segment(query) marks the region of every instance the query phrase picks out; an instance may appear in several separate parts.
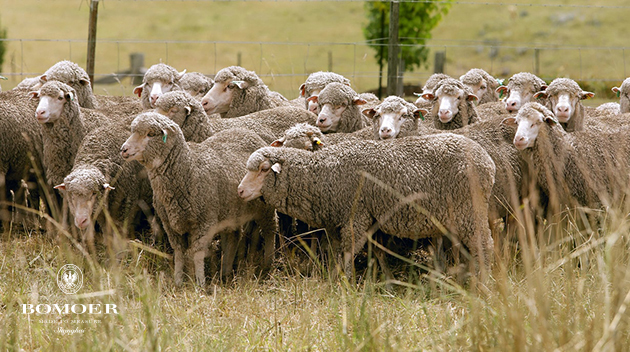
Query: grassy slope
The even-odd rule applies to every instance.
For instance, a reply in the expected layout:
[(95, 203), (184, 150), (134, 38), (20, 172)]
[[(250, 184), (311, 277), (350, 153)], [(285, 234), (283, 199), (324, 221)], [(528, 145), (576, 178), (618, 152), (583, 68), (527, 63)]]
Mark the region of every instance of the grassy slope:
[[(352, 45), (363, 41), (361, 25), (365, 21), (362, 2), (306, 2), (112, 1), (101, 1), (98, 24), (98, 40), (133, 40), (138, 42), (118, 44), (102, 41), (97, 46), (97, 74), (106, 74), (127, 68), (129, 52), (144, 52), (146, 66), (161, 61), (166, 62), (178, 68), (210, 74), (225, 66), (236, 64), (237, 53), (242, 52), (242, 65), (264, 76), (265, 82), (273, 89), (293, 98), (308, 72), (328, 69), (328, 51), (333, 54), (333, 70), (350, 77), (356, 90), (362, 91), (376, 87), (378, 80), (377, 66), (371, 49), (362, 44)], [(617, 85), (630, 74), (630, 64), (626, 64), (625, 51), (588, 49), (595, 46), (622, 46), (627, 44), (619, 31), (625, 22), (628, 10), (570, 7), (512, 6), (455, 4), (448, 15), (433, 33), (434, 40), (429, 42), (433, 50), (446, 50), (448, 60), (446, 71), (456, 77), (473, 67), (481, 67), (502, 78), (521, 71), (534, 71), (534, 51), (525, 47), (542, 47), (539, 74), (549, 81), (559, 75), (584, 80), (585, 89), (594, 90), (603, 98), (613, 85)], [(85, 64), (88, 10), (86, 2), (75, 0), (60, 0), (52, 2), (37, 0), (14, 1), (0, 0), (2, 25), (7, 28), (10, 38), (61, 40), (57, 42), (11, 42), (2, 72), (6, 74), (25, 72), (28, 76), (40, 73), (61, 59), (70, 59), (81, 64)], [(422, 83), (430, 74), (433, 66), (430, 61), (428, 66), (407, 74), (407, 83)], [(281, 43), (311, 42), (311, 46), (303, 45), (214, 44), (206, 44), (198, 41), (276, 42)], [(125, 80), (124, 85), (95, 87), (98, 93), (132, 94)], [(623, 1), (596, 1), (562, 2), (574, 5), (623, 5)], [(505, 45), (494, 58), (490, 58), (490, 45)], [(4, 84), (6, 90), (15, 85), (22, 77), (18, 76)], [(581, 50), (557, 49), (558, 45), (586, 47)], [(181, 44), (163, 43), (179, 40), (193, 41)], [(499, 0), (489, 0), (482, 3), (505, 3)], [(532, 0), (532, 4), (547, 3), (542, 0)], [(558, 18), (563, 17), (571, 19), (561, 23)], [(321, 45), (316, 43), (339, 43)]]

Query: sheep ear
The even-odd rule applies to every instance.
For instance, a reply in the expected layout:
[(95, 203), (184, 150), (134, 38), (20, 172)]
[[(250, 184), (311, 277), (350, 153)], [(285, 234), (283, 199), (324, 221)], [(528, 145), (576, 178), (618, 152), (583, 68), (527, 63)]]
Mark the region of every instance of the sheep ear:
[(367, 117), (371, 119), (372, 119), (376, 116), (376, 112), (377, 113), (375, 109), (371, 108), (372, 109), (366, 109), (362, 110), (362, 114)]
[(247, 82), (245, 81), (232, 81), (231, 83), (235, 84), (238, 88), (242, 90), (247, 88), (249, 86)]
[(279, 139), (272, 142), (271, 145), (273, 147), (281, 147), (283, 146), (286, 139), (284, 136), (283, 137)]
[(48, 75), (44, 74), (40, 76), (40, 81), (45, 82), (47, 82), (47, 76)]
[(595, 93), (592, 92), (582, 91), (580, 95), (580, 99), (583, 100), (591, 98), (595, 96)]
[(303, 83), (299, 88), (300, 94), (301, 97), (305, 97), (306, 91), (305, 93), (306, 87), (307, 86)]
[(56, 189), (61, 190), (66, 190), (66, 186), (65, 183), (64, 183), (57, 185), (52, 188)]
[(168, 134), (167, 130), (163, 130), (162, 129), (163, 135), (162, 139), (164, 143), (166, 143)]
[(505, 86), (500, 86), (494, 91), (499, 94), (499, 98), (500, 100), (503, 96), (503, 95), (507, 94), (508, 90), (509, 89)]
[(549, 87), (546, 85), (542, 85), (540, 90), (543, 91), (544, 91)]
[(191, 114), (192, 110), (193, 109), (189, 106), (187, 106), (184, 108), (186, 111), (186, 116), (189, 116)]
[(271, 169), (276, 173), (280, 173), (281, 171), (281, 165), (278, 163), (276, 163), (272, 165)]
[(70, 101), (74, 101), (74, 93), (72, 92), (67, 92), (65, 95), (66, 100)]
[(424, 99), (428, 101), (431, 101), (435, 99), (435, 95), (431, 93), (424, 93), (420, 96)]
[(503, 119), (501, 123), (508, 126), (517, 126), (517, 123), (515, 117), (507, 117)]
[(79, 82), (81, 85), (86, 86), (90, 85), (90, 81), (85, 79), (80, 79)]
[(178, 79), (181, 79), (186, 73), (186, 69), (182, 70), (184, 71), (179, 72)]
[(543, 119), (546, 123), (550, 125), (559, 124), (559, 122), (554, 114), (549, 110), (545, 108), (546, 109), (539, 110), (542, 114), (543, 115)]
[(40, 91), (32, 91), (27, 94), (29, 95), (31, 99), (38, 99), (40, 95)]
[(616, 93), (616, 95), (619, 99), (621, 91), (622, 90), (618, 87), (614, 87), (610, 90), (612, 90), (612, 92)]
[(533, 98), (538, 99), (546, 99), (548, 98), (548, 94), (544, 91), (539, 91), (533, 95)]
[(108, 183), (104, 183), (103, 186), (104, 190), (113, 190), (116, 188), (109, 185), (111, 184)]
[(472, 94), (468, 94), (466, 98), (467, 101), (478, 101), (478, 97), (476, 95)]
[(420, 118), (423, 122), (425, 119), (425, 117), (428, 112), (426, 109), (421, 109), (421, 108), (413, 111), (413, 114), (416, 119)]
[(313, 141), (314, 144), (319, 146), (323, 146), (325, 144), (317, 137), (313, 137), (312, 141)]
[(139, 97), (141, 97), (143, 89), (145, 85), (145, 83), (142, 84), (134, 88), (133, 93), (137, 95)]
[(311, 102), (318, 103), (318, 96), (316, 95), (314, 95), (312, 96), (307, 99), (307, 101)]
[(367, 104), (367, 101), (359, 97), (357, 97), (353, 99), (353, 105), (362, 105)]

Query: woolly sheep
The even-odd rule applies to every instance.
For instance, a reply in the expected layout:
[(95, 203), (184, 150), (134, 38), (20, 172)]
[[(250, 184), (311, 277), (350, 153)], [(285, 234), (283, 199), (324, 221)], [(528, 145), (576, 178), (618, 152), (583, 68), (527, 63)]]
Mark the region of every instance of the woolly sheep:
[(482, 69), (476, 68), (472, 68), (458, 79), (471, 90), (473, 94), (479, 98), (478, 105), (493, 102), (497, 102), (499, 99), (496, 90), (501, 84), (499, 81)]
[(288, 100), (278, 93), (270, 91), (269, 89), (254, 71), (249, 71), (242, 67), (238, 66), (232, 66), (219, 70), (214, 78), (215, 84), (201, 100), (202, 104), (208, 115), (215, 114), (220, 114), (222, 118), (230, 118), (242, 116), (259, 111), (281, 106), (289, 105)]
[(616, 115), (626, 113), (630, 113), (630, 78), (626, 78), (622, 83), (621, 87), (613, 87), (612, 90), (620, 99), (619, 103), (605, 103), (597, 107), (597, 111), (602, 114), (607, 115)]
[(241, 129), (233, 129), (220, 132), (199, 144), (187, 144), (179, 126), (167, 117), (154, 112), (146, 112), (137, 116), (131, 124), (131, 135), (121, 148), (121, 156), (127, 160), (137, 160), (147, 168), (153, 192), (154, 206), (167, 234), (170, 243), (174, 250), (175, 270), (175, 282), (178, 286), (182, 284), (185, 251), (193, 257), (196, 281), (201, 287), (205, 284), (204, 261), (211, 241), (216, 233), (237, 229), (247, 221), (255, 220), (261, 230), (265, 245), (265, 267), (269, 267), (273, 258), (274, 247), (275, 221), (273, 209), (259, 201), (246, 203), (237, 196), (238, 181), (246, 174), (245, 165), (248, 155), (266, 143), (252, 132)]
[[(61, 190), (68, 202), (70, 210), (73, 215), (75, 226), (83, 230), (92, 225), (94, 219), (103, 230), (108, 224), (100, 206), (108, 211), (116, 227), (129, 234), (137, 224), (136, 219), (143, 209), (147, 211), (152, 207), (152, 189), (145, 169), (138, 161), (125, 162), (119, 152), (121, 146), (130, 134), (129, 124), (116, 123), (95, 129), (86, 136), (77, 153), (74, 165), (71, 172), (55, 188)], [(153, 230), (155, 236), (159, 231), (155, 224)]]
[(169, 117), (179, 125), (187, 141), (201, 142), (211, 136), (216, 132), (232, 128), (244, 128), (256, 132), (265, 142), (270, 143), (285, 130), (296, 123), (305, 122), (314, 123), (317, 116), (303, 109), (290, 106), (265, 110), (244, 116), (228, 119), (213, 118), (208, 117), (200, 103), (186, 92), (180, 91), (174, 91), (162, 95), (156, 102), (157, 112)]
[(583, 131), (585, 122), (585, 109), (580, 100), (587, 99), (593, 97), (595, 93), (583, 91), (576, 81), (568, 78), (555, 78), (545, 90), (534, 94), (534, 99), (543, 99), (546, 103), (546, 107), (552, 111), (561, 125), (567, 132)]
[(334, 72), (329, 72), (319, 71), (310, 74), (304, 83), (299, 88), (300, 92), (300, 96), (304, 98), (305, 104), (305, 108), (313, 113), (317, 113), (317, 102), (306, 100), (312, 96), (317, 96), (329, 83), (338, 82), (350, 86), (350, 80)]
[(539, 186), (548, 196), (552, 207), (580, 205), (595, 208), (602, 206), (612, 206), (626, 196), (628, 189), (628, 176), (630, 169), (630, 142), (627, 137), (629, 129), (600, 131), (596, 132), (587, 130), (568, 133), (561, 127), (559, 121), (550, 110), (538, 103), (528, 103), (521, 108), (516, 116), (505, 119), (505, 123), (517, 126), (517, 131), (513, 140), (514, 145), (532, 160), (532, 164)]
[(206, 93), (210, 90), (214, 83), (214, 81), (203, 74), (198, 72), (187, 72), (181, 77), (179, 81), (179, 85), (181, 89), (187, 92), (196, 99), (201, 100)]
[(507, 85), (498, 87), (496, 91), (501, 97), (506, 96), (505, 102), (507, 111), (511, 113), (517, 112), (525, 103), (532, 101), (534, 94), (545, 90), (547, 86), (544, 80), (529, 72), (519, 72), (521, 73), (514, 74), (508, 81)]
[(180, 79), (185, 75), (186, 71), (179, 72), (172, 66), (162, 63), (157, 63), (159, 64), (152, 65), (145, 73), (143, 77), (143, 83), (135, 88), (133, 92), (141, 99), (142, 107), (146, 110), (154, 108), (155, 101), (163, 94), (172, 90), (181, 90)]
[(343, 132), (347, 133), (359, 130), (367, 126), (367, 119), (362, 114), (359, 106), (367, 103), (350, 87), (342, 83), (333, 82), (329, 84), (320, 92), (319, 96), (311, 96), (307, 101), (313, 101), (318, 103), (317, 111), (318, 115), (316, 126), (320, 128), (322, 132), (326, 133)]
[[(24, 90), (13, 90), (0, 92), (0, 134), (2, 138), (0, 145), (0, 201), (11, 201), (21, 205), (28, 204), (37, 209), (39, 208), (39, 196), (44, 194), (38, 185), (38, 173), (44, 171), (41, 162), (43, 153), (42, 128), (35, 120), (32, 115), (36, 107), (36, 103), (30, 99)], [(0, 220), (7, 221), (11, 219), (6, 204), (0, 204)]]
[(40, 99), (34, 115), (43, 128), (43, 160), (46, 170), (47, 183), (52, 186), (62, 183), (65, 176), (71, 171), (76, 153), (86, 134), (97, 127), (111, 122), (108, 117), (94, 110), (80, 108), (75, 90), (71, 87), (58, 81), (48, 81), (37, 91), (29, 92), (32, 99)]
[(59, 81), (68, 85), (75, 89), (79, 105), (84, 108), (97, 109), (110, 116), (114, 116), (139, 113), (142, 109), (141, 105), (134, 97), (120, 96), (111, 96), (95, 95), (92, 90), (92, 86), (88, 75), (85, 70), (75, 63), (67, 60), (63, 60), (50, 67), (44, 74), (39, 77), (40, 83), (32, 87), (33, 90), (37, 90), (40, 86), (48, 81)]
[[(514, 130), (501, 123), (505, 116), (498, 115), (464, 127), (450, 131), (450, 132), (462, 135), (474, 141), (484, 148), (495, 164), (496, 168), (496, 175), (490, 202), (490, 213), (492, 219), (508, 216), (508, 211), (518, 207), (522, 178), (522, 161), (518, 152), (512, 143)], [(391, 114), (392, 119), (380, 118), (375, 114), (374, 127), (375, 138), (386, 139), (406, 137), (407, 136), (433, 134), (443, 132), (429, 127), (418, 128), (417, 117), (411, 114)], [(388, 110), (393, 112), (409, 110), (409, 103), (398, 97), (388, 97), (383, 104), (388, 103), (388, 107), (384, 111)], [(326, 145), (327, 141), (322, 140), (321, 144)]]
[(418, 108), (414, 105), (397, 96), (389, 96), (384, 101), (373, 108), (368, 109), (364, 109), (362, 113), (370, 118), (373, 122), (373, 139), (387, 139), (418, 135), (418, 119), (424, 119), (424, 116), (428, 114), (427, 110)]
[(37, 88), (42, 85), (41, 80), (41, 76), (36, 76), (38, 77), (29, 77), (22, 80), (14, 89), (20, 89), (29, 90), (29, 91)]
[(426, 93), (433, 93), (438, 84), (443, 80), (451, 77), (445, 74), (441, 73), (435, 73), (430, 76), (425, 83), (423, 87), (421, 92), (413, 94), (419, 97), (417, 99), (414, 103), (417, 107), (426, 109), (430, 107), (432, 102), (423, 98), (422, 95)]
[(442, 235), (441, 225), (468, 247), (477, 265), (487, 270), (491, 262), (492, 239), (488, 225), (488, 200), (494, 179), (495, 168), (493, 162), (480, 146), (466, 138), (451, 134), (440, 134), (423, 137), (410, 137), (385, 142), (375, 141), (351, 141), (327, 147), (315, 153), (300, 149), (267, 147), (259, 149), (249, 157), (246, 174), (238, 188), (239, 196), (248, 201), (263, 197), (267, 204), (314, 227), (325, 228), (329, 234), (340, 234), (341, 242), (338, 258), (347, 274), (351, 273), (354, 256), (367, 242), (366, 232), (375, 224), (385, 233), (404, 238), (436, 237)]
[(441, 81), (435, 89), (435, 93), (423, 93), (422, 97), (427, 100), (433, 101), (432, 109), (428, 119), (424, 121), (428, 124), (432, 123), (435, 128), (442, 130), (453, 130), (479, 121), (473, 102), (478, 99), (471, 91), (458, 80), (451, 78), (446, 78)]

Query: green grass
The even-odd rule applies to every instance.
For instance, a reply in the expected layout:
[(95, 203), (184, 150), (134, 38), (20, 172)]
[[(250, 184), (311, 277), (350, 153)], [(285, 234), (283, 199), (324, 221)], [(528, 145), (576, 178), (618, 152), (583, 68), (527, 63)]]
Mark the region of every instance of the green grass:
[[(242, 55), (242, 65), (257, 72), (271, 88), (290, 98), (296, 97), (298, 87), (310, 72), (329, 69), (328, 52), (333, 54), (332, 70), (350, 78), (356, 91), (372, 90), (378, 86), (378, 68), (372, 49), (363, 44), (362, 25), (366, 20), (362, 2), (312, 1), (215, 2), (209, 1), (101, 1), (99, 9), (96, 69), (97, 77), (128, 68), (130, 52), (143, 52), (147, 67), (162, 60), (181, 70), (196, 71), (212, 74), (223, 67), (236, 64), (238, 52)], [(538, 74), (548, 81), (559, 76), (567, 76), (582, 81), (585, 89), (595, 91), (601, 99), (615, 100), (610, 90), (630, 74), (630, 54), (623, 48), (627, 44), (621, 30), (626, 22), (627, 9), (584, 7), (547, 7), (534, 5), (551, 3), (546, 0), (531, 0), (532, 6), (508, 6), (499, 0), (491, 0), (476, 4), (454, 4), (450, 12), (434, 31), (428, 44), (432, 51), (447, 50), (446, 73), (458, 77), (472, 67), (481, 67), (498, 77), (506, 78), (520, 71), (535, 71), (533, 48), (541, 48)], [(73, 0), (46, 1), (42, 0), (1, 1), (2, 26), (7, 27), (9, 39), (23, 39), (10, 42), (1, 73), (11, 79), (3, 84), (5, 89), (13, 87), (24, 77), (39, 74), (58, 61), (66, 58), (85, 66), (89, 7), (85, 1)], [(421, 84), (433, 71), (432, 53), (427, 66), (406, 74), (404, 83)], [(126, 79), (122, 85), (95, 86), (98, 94), (131, 94), (132, 88)], [(607, 6), (626, 5), (621, 1), (582, 1), (560, 2), (569, 5)], [(500, 46), (496, 56), (490, 57), (491, 46)], [(563, 16), (570, 19), (564, 22), (557, 20)], [(257, 42), (276, 43), (261, 45)]]

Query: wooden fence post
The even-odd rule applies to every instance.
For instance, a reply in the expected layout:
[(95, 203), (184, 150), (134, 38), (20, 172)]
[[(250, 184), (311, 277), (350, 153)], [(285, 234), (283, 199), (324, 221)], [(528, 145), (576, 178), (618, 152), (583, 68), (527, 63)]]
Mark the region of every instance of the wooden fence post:
[(396, 89), (398, 81), (398, 51), (399, 53), (398, 38), (399, 12), (399, 1), (390, 1), (390, 15), (389, 34), (388, 57), (388, 68), (387, 91), (387, 96), (396, 95), (397, 89)]
[(95, 56), (96, 40), (97, 28), (98, 8), (99, 0), (91, 0), (90, 5), (89, 27), (88, 31), (87, 54), (87, 59), (86, 68), (93, 90), (94, 78)]

